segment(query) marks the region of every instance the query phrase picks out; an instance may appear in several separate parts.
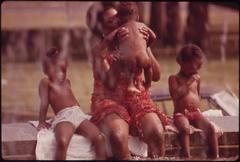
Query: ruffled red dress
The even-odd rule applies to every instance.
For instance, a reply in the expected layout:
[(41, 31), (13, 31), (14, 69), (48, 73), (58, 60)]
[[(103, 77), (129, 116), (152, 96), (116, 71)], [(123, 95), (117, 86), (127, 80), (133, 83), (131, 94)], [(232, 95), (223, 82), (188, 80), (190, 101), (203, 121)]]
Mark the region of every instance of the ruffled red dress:
[[(131, 92), (127, 90), (128, 85), (127, 82), (127, 78), (126, 73), (119, 73), (119, 77), (116, 89), (112, 91), (105, 88), (99, 77), (97, 75), (95, 70), (96, 68), (94, 63), (93, 66), (94, 86), (91, 101), (91, 114), (92, 116), (91, 121), (97, 125), (107, 115), (113, 113), (117, 114), (130, 125), (130, 133), (138, 136), (142, 137), (142, 128), (140, 120), (142, 116), (148, 113), (152, 112), (156, 113), (159, 117), (163, 125), (164, 126), (168, 124), (167, 116), (162, 112), (159, 109), (150, 97), (149, 93), (145, 89), (143, 85), (144, 82), (141, 74), (142, 69), (135, 73), (134, 83), (137, 88), (142, 92), (139, 93), (135, 92)], [(111, 64), (113, 60), (110, 54), (107, 58), (108, 62)]]

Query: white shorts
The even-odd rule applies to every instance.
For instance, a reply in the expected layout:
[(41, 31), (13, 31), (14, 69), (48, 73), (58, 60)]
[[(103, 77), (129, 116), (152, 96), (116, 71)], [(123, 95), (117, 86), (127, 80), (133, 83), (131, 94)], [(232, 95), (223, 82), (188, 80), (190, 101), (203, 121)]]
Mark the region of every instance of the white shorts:
[(74, 125), (75, 129), (80, 125), (82, 121), (87, 119), (88, 121), (91, 117), (91, 116), (86, 114), (81, 110), (79, 106), (71, 106), (73, 107), (69, 107), (62, 110), (57, 113), (52, 122), (52, 124), (51, 128), (55, 128), (56, 125), (61, 122), (66, 122), (64, 121), (70, 122)]

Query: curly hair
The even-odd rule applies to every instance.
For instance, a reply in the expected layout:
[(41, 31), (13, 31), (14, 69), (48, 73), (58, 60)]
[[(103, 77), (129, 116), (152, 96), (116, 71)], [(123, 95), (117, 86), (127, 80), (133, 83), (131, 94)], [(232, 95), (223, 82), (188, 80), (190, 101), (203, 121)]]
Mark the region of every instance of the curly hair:
[(50, 64), (56, 59), (60, 56), (60, 52), (59, 52), (58, 48), (54, 47), (51, 47), (46, 53), (46, 54), (43, 59), (42, 62), (43, 69), (44, 73), (46, 73), (48, 68), (49, 68), (49, 64)]
[(138, 8), (135, 2), (120, 2), (119, 6), (118, 7), (118, 16), (121, 22), (122, 20), (122, 23), (126, 23), (124, 22), (127, 21), (131, 19), (133, 19), (137, 20), (138, 14), (139, 16), (138, 9)]
[(186, 45), (181, 49), (176, 58), (177, 62), (180, 63), (185, 63), (190, 61), (196, 58), (200, 58), (200, 59), (204, 57), (204, 54), (200, 47), (196, 46), (198, 45), (192, 44), (188, 44)]

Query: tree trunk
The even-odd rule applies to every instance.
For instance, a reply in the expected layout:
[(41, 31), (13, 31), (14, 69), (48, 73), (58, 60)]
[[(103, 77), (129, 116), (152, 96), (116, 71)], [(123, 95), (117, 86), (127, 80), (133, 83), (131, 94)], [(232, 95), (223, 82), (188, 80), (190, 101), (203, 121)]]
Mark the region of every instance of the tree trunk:
[(188, 43), (193, 43), (199, 46), (205, 52), (206, 52), (208, 43), (208, 20), (208, 3), (198, 2), (189, 2), (188, 9), (189, 13), (187, 19), (187, 23), (185, 31), (185, 42)]
[(166, 18), (167, 16), (166, 23), (166, 31), (164, 37), (164, 43), (165, 45), (169, 45), (175, 47), (180, 43), (181, 34), (181, 30), (180, 13), (180, 7), (178, 2), (167, 2), (166, 5)]
[(163, 33), (165, 33), (165, 23), (166, 25), (163, 8), (164, 6), (163, 2), (152, 2), (151, 7), (150, 25), (150, 28), (156, 33), (157, 37), (157, 38), (160, 42), (160, 44), (163, 40)]

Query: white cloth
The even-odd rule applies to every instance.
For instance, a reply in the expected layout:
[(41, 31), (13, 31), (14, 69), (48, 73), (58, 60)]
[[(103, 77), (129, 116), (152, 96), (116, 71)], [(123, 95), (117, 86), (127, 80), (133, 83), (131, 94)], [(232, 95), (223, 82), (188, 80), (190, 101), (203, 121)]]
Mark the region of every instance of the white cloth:
[[(53, 130), (51, 129), (43, 129), (39, 131), (37, 135), (37, 143), (35, 152), (36, 156), (36, 160), (54, 160), (54, 157), (56, 149), (56, 141)], [(95, 153), (91, 147), (90, 142), (90, 141), (82, 136), (74, 134), (69, 144), (69, 147), (68, 147), (66, 160), (91, 160), (95, 159)]]
[[(91, 145), (90, 141), (86, 138), (80, 135), (76, 134), (74, 134), (70, 142), (68, 147), (66, 160), (94, 160), (95, 158), (95, 153)], [(37, 137), (37, 143), (35, 152), (37, 161), (38, 160), (53, 160), (56, 148), (56, 140), (54, 134), (53, 129), (43, 129), (38, 132)], [(130, 151), (132, 155), (138, 156), (141, 157), (146, 158), (148, 153), (148, 147), (146, 143), (142, 141), (137, 137), (136, 137), (129, 135), (128, 142), (129, 151)], [(165, 130), (167, 131), (174, 132), (178, 134), (179, 133), (177, 129), (173, 124), (173, 122), (170, 122), (170, 125), (165, 126)], [(106, 137), (106, 146), (108, 157), (112, 157), (112, 153), (110, 145), (110, 143)], [(215, 128), (216, 128), (219, 136), (222, 135), (222, 130), (213, 123)], [(38, 123), (38, 121), (28, 121), (35, 127), (37, 127)], [(197, 131), (202, 132), (202, 131), (203, 130), (192, 127), (192, 133)], [(46, 121), (50, 124), (53, 119), (50, 119)], [(200, 134), (204, 137), (202, 133)], [(170, 117), (170, 121), (172, 120)]]
[[(80, 135), (76, 134), (74, 134), (69, 144), (69, 146), (67, 152), (66, 160), (94, 160), (95, 158), (95, 153), (91, 145), (90, 141), (86, 138)], [(36, 160), (54, 160), (54, 156), (56, 148), (56, 140), (54, 134), (53, 129), (43, 129), (38, 132), (37, 137), (37, 143), (35, 152), (36, 156)], [(129, 136), (129, 141), (128, 145), (130, 152), (134, 155), (142, 157), (147, 157), (147, 152), (148, 148), (146, 143), (142, 141), (140, 141), (138, 137), (134, 137), (130, 135)], [(108, 140), (106, 138), (106, 146), (108, 157), (112, 157), (112, 154), (110, 144)], [(38, 121), (28, 121), (35, 127), (37, 127), (38, 123)], [(50, 119), (46, 122), (50, 123), (52, 119)]]
[(70, 107), (63, 109), (57, 113), (54, 117), (53, 122), (52, 120), (51, 127), (53, 128), (59, 123), (65, 121), (71, 122), (74, 126), (76, 128), (80, 125), (82, 121), (87, 119), (88, 120), (92, 117), (86, 114), (81, 110), (79, 106), (73, 106), (71, 107)]

